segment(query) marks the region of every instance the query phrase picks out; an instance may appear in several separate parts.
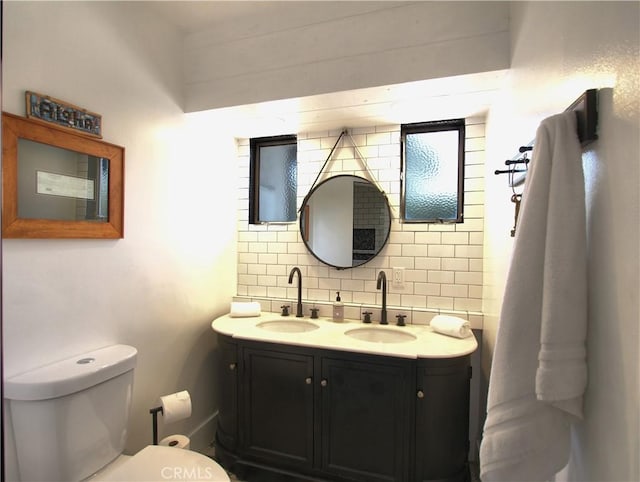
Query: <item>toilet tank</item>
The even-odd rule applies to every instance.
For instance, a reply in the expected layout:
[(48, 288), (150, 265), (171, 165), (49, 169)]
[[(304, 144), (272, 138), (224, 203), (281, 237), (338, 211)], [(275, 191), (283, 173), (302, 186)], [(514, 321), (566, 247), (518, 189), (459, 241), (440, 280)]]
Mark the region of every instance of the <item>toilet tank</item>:
[(66, 359), (5, 379), (4, 396), (8, 401), (13, 429), (20, 477), (22, 481), (79, 481), (93, 474), (121, 454), (126, 442), (128, 420), (132, 398), (133, 372), (136, 363), (137, 351), (134, 347), (123, 345), (113, 345)]

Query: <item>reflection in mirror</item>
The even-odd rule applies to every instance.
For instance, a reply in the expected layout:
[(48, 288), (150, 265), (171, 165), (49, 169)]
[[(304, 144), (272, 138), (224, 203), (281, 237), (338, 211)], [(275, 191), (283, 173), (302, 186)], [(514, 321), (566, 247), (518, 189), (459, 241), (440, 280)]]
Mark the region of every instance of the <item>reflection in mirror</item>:
[(374, 185), (366, 179), (351, 175), (339, 175), (330, 178), (317, 185), (304, 201), (300, 221), (300, 227), (303, 240), (310, 252), (319, 260), (326, 264), (341, 269), (359, 266), (374, 258), (381, 250), (388, 240), (391, 223), (390, 209), (385, 195)]
[(109, 160), (24, 139), (18, 139), (18, 218), (107, 222), (108, 216), (108, 194)]

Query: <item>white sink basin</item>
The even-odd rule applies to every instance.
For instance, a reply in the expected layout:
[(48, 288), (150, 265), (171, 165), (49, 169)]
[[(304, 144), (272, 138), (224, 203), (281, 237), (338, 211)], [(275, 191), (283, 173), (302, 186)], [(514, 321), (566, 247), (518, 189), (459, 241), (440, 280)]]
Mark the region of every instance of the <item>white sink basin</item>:
[(258, 323), (256, 327), (269, 331), (284, 333), (295, 333), (308, 332), (316, 330), (320, 327), (319, 326), (311, 322), (299, 320), (274, 320)]
[(366, 328), (357, 328), (345, 332), (346, 335), (359, 340), (378, 343), (402, 343), (416, 340), (418, 338), (410, 333), (405, 332), (393, 329), (388, 329), (368, 327)]

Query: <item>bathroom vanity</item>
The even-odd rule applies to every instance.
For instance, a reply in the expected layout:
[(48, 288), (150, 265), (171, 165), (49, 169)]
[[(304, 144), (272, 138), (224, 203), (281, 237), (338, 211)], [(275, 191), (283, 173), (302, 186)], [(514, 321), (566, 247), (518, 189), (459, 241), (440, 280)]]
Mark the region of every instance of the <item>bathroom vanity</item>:
[(218, 382), (219, 407), (216, 447), (217, 458), (226, 468), (245, 480), (384, 481), (467, 481), (470, 355), (478, 347), (474, 338), (456, 339), (433, 333), (428, 326), (386, 327), (353, 322), (335, 323), (325, 319), (309, 320), (263, 313), (260, 317), (246, 318), (220, 317), (211, 324), (218, 335)]

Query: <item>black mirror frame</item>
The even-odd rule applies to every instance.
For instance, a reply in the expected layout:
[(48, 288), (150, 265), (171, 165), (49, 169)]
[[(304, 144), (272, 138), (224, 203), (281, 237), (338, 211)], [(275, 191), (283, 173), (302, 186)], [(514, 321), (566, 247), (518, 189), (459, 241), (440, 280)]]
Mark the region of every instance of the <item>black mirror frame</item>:
[[(305, 196), (303, 203), (300, 209), (299, 226), (301, 237), (307, 249), (316, 259), (324, 264), (339, 270), (349, 269), (359, 267), (364, 265), (379, 255), (388, 242), (391, 231), (392, 219), (391, 210), (388, 199), (385, 193), (379, 189), (376, 185), (369, 180), (365, 178), (351, 174), (340, 174), (338, 175), (329, 177), (318, 184)], [(388, 227), (385, 238), (378, 249), (373, 253), (371, 257), (361, 263), (350, 266), (338, 266), (320, 258), (315, 254), (309, 245), (305, 233), (309, 232), (308, 217), (308, 208), (307, 203), (315, 191), (327, 182), (340, 177), (349, 177), (364, 181), (376, 188), (380, 194), (385, 200), (388, 218)]]

